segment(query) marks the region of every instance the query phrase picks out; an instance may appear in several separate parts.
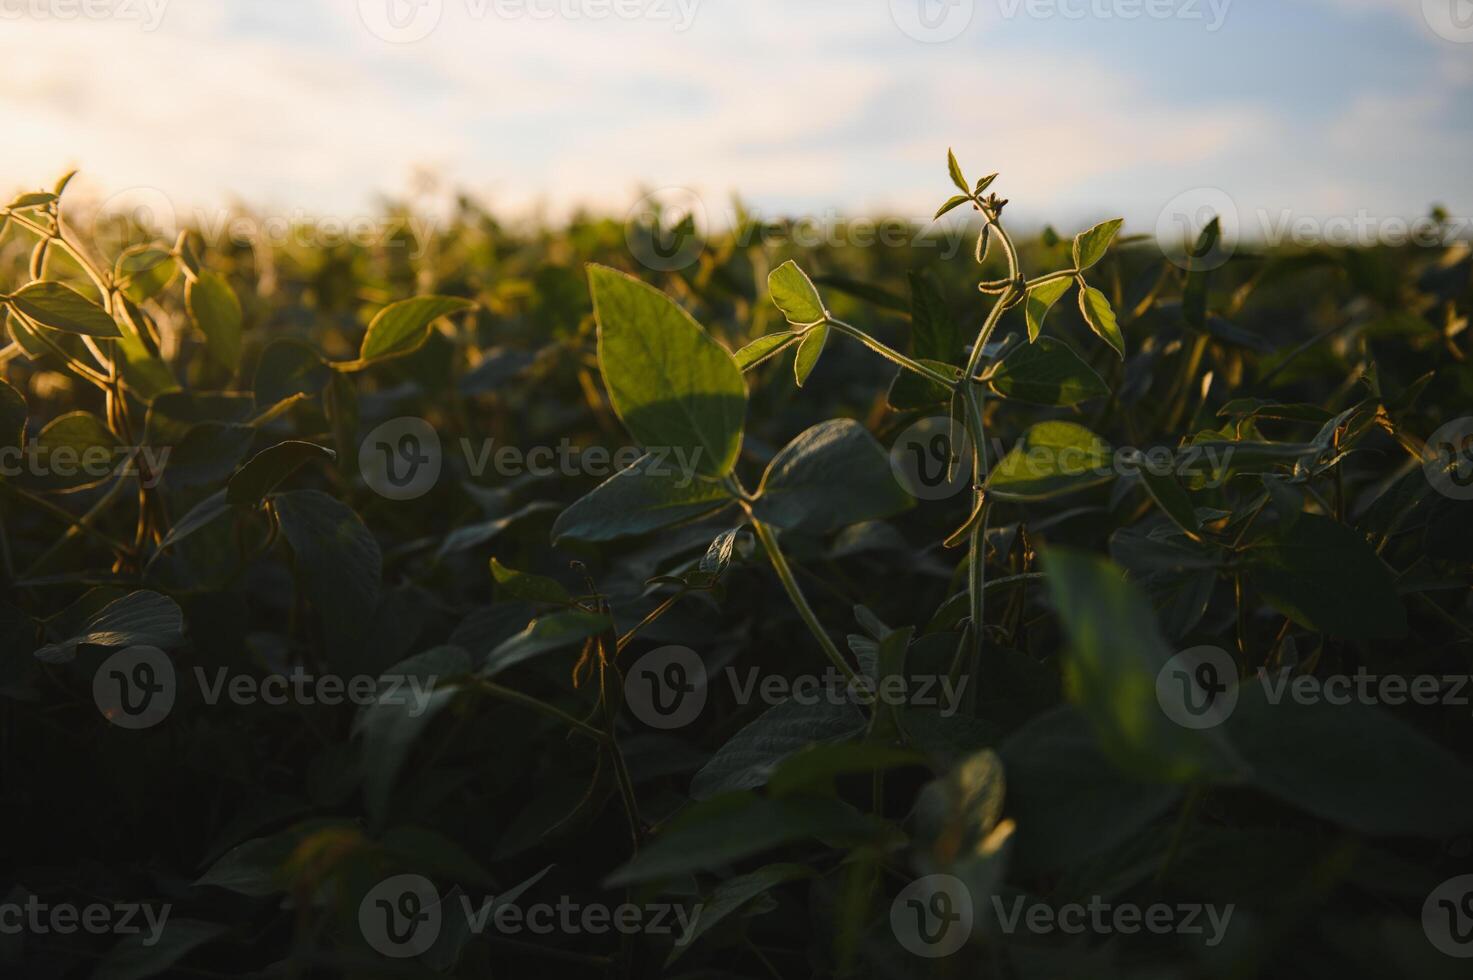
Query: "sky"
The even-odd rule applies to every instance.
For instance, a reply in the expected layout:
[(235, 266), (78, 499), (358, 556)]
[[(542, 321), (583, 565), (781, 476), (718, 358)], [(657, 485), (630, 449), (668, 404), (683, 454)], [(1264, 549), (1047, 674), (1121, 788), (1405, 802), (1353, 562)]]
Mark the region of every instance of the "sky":
[(372, 215), (381, 194), (401, 195), (426, 171), (512, 215), (561, 215), (578, 205), (627, 214), (645, 192), (685, 188), (718, 224), (736, 193), (761, 215), (896, 214), (923, 220), (951, 193), (944, 153), (953, 146), (971, 178), (993, 170), (1020, 220), (1068, 227), (1120, 213), (1133, 231), (1153, 231), (1183, 208), (1230, 209), (1248, 234), (1295, 219), (1414, 217), (1441, 203), (1455, 215), (1473, 215), (1473, 0), (0, 0), (0, 189), (40, 189), (70, 167), (82, 168), (77, 192), (98, 201), (152, 198), (184, 215), (242, 200), (271, 214)]

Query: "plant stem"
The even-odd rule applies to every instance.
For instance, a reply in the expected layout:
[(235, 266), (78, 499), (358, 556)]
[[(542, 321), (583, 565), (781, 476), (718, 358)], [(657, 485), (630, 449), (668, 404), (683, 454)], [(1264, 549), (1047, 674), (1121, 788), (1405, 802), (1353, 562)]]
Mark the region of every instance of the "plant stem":
[(604, 732), (537, 698), (477, 677), (469, 683), (472, 688), (497, 698), (529, 708), (561, 722), (575, 731), (601, 743), (606, 742), (607, 737)]
[(794, 607), (827, 656), (849, 683), (854, 684), (860, 681), (856, 671), (848, 664), (839, 650), (827, 634), (807, 600), (771, 529), (755, 517), (748, 507), (748, 514), (758, 539), (767, 553), (778, 576)]
[(903, 368), (907, 369), (924, 377), (933, 382), (948, 388), (954, 388), (958, 382), (957, 378), (951, 377), (899, 353), (871, 336), (862, 330), (843, 321), (830, 317), (826, 322), (841, 332), (853, 337), (878, 354)]

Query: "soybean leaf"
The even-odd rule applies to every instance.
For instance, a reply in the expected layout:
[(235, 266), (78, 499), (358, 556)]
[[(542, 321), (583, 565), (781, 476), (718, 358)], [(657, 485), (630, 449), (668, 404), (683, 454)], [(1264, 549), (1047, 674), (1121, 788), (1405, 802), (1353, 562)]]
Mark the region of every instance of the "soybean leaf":
[(516, 665), (540, 655), (580, 643), (588, 638), (611, 628), (612, 624), (607, 616), (577, 609), (554, 613), (534, 620), (521, 632), (503, 642), (489, 653), (480, 672), (482, 676), (489, 679)]
[[(354, 720), (353, 733), (362, 740), (360, 769), (366, 800), (371, 812), (382, 817), (399, 774), (415, 743), (439, 712), (449, 705), (460, 688), (449, 682), (472, 673), (471, 657), (459, 647), (447, 646), (433, 649), (410, 658), (385, 671), (383, 677), (396, 679), (393, 685), (382, 685), (374, 702), (364, 707)], [(416, 700), (408, 681), (419, 681), (421, 693)]]
[(774, 303), (784, 315), (788, 322), (796, 326), (805, 326), (823, 321), (826, 317), (826, 311), (821, 298), (811, 279), (793, 260), (788, 260), (770, 273), (768, 280), (769, 291)]
[(318, 490), (282, 492), (272, 502), (282, 530), (295, 555), (296, 576), (303, 595), (312, 602), (320, 617), (323, 637), (339, 669), (351, 666), (354, 655), (361, 655), (363, 642), (370, 630), (379, 601), (382, 573), (382, 555), (377, 541), (350, 507)]
[(1030, 342), (1036, 342), (1042, 332), (1044, 320), (1055, 304), (1073, 286), (1073, 280), (1065, 278), (1046, 282), (1028, 289), (1025, 305), (1025, 312), (1028, 334)]
[(1380, 836), (1413, 836), (1446, 840), (1473, 829), (1473, 772), (1453, 753), (1383, 709), (1351, 699), (1345, 704), (1301, 703), (1286, 695), (1276, 703), (1269, 698), (1270, 684), (1279, 682), (1270, 677), (1259, 683), (1244, 685), (1226, 732), (1250, 768), (1252, 784), (1282, 801), (1357, 832)]
[(1396, 638), (1407, 635), (1408, 625), (1405, 609), (1398, 595), (1392, 574), (1359, 532), (1322, 515), (1304, 513), (1287, 528), (1279, 527), (1247, 549), (1251, 581), (1271, 604), (1300, 626), (1321, 632), (1359, 638)]
[(1070, 422), (1054, 421), (1041, 423), (1030, 428), (1008, 454), (990, 472), (987, 485), (989, 493), (1001, 500), (1024, 501), (1040, 500), (1108, 482), (1113, 477), (1111, 449), (1102, 438), (1082, 426)]
[(963, 174), (954, 152), (949, 147), (947, 160), (949, 175), (952, 181), (964, 195), (970, 193), (970, 186)]
[(1186, 491), (1172, 473), (1155, 473), (1147, 465), (1142, 465), (1139, 471), (1140, 478), (1151, 496), (1173, 522), (1192, 537), (1197, 537), (1202, 530), (1202, 523)]
[(28, 407), (25, 397), (16, 388), (0, 378), (0, 450), (23, 449), (26, 443), (26, 425), (28, 417)]
[(477, 306), (473, 301), (462, 298), (431, 295), (419, 297), (390, 304), (378, 312), (370, 323), (360, 348), (359, 363), (368, 364), (412, 353), (420, 348), (428, 338), (430, 326), (439, 318), (473, 309)]
[(772, 460), (764, 476), (753, 509), (758, 518), (781, 527), (823, 533), (854, 523), (887, 517), (913, 505), (911, 499), (893, 475), (886, 452), (862, 426), (852, 420), (836, 419), (816, 425), (798, 436)]
[(719, 479), (731, 471), (740, 449), (747, 405), (747, 389), (737, 362), (685, 311), (659, 290), (606, 266), (588, 266), (598, 328), (598, 358), (613, 408), (634, 437), (648, 449), (682, 450), (693, 455), (698, 474)]
[(221, 490), (205, 498), (192, 508), (172, 526), (168, 534), (160, 543), (157, 550), (161, 552), (173, 547), (231, 510), (231, 506), (227, 496), (227, 490)]
[(826, 345), (830, 330), (826, 324), (820, 324), (807, 330), (800, 343), (794, 363), (795, 377), (797, 385), (801, 389), (817, 365)]
[(960, 322), (954, 315), (942, 292), (930, 275), (923, 271), (912, 271), (908, 276), (911, 293), (911, 352), (917, 359), (941, 361), (954, 365), (961, 360), (967, 341)]
[(1084, 286), (1081, 282), (1079, 297), (1080, 308), (1087, 324), (1094, 333), (1109, 344), (1121, 359), (1124, 359), (1125, 350), (1124, 341), (1114, 312), (1106, 296), (1097, 288)]
[(31, 488), (47, 492), (71, 492), (95, 486), (112, 476), (117, 469), (121, 440), (100, 417), (90, 412), (78, 411), (65, 414), (48, 423), (39, 433), (33, 448), (35, 469), (27, 472), (24, 483)]
[(48, 206), (58, 199), (58, 195), (50, 192), (27, 192), (16, 197), (7, 207), (12, 210), (23, 210), (40, 208)]
[(1155, 782), (1181, 783), (1210, 774), (1229, 774), (1236, 766), (1231, 752), (1218, 732), (1189, 730), (1171, 720), (1158, 703), (1156, 679), (1172, 655), (1158, 629), (1150, 603), (1136, 587), (1126, 581), (1123, 569), (1106, 560), (1053, 546), (1043, 556), (1052, 603), (1068, 638), (1064, 677), (1067, 696), (1087, 717), (1103, 752), (1126, 773)]
[(1075, 268), (1082, 272), (1096, 265), (1105, 255), (1123, 223), (1123, 219), (1114, 219), (1099, 224), (1076, 236), (1073, 245), (1073, 252)]
[(332, 378), (332, 371), (315, 349), (301, 341), (285, 337), (269, 344), (262, 353), (257, 365), (253, 385), (256, 405), (262, 408), (276, 404), (296, 394), (317, 395)]
[(548, 501), (534, 501), (512, 512), (458, 528), (446, 536), (436, 554), (441, 557), (475, 548), (500, 535), (514, 524), (533, 515), (556, 509), (557, 505)]
[(690, 921), (675, 942), (666, 961), (667, 966), (674, 962), (702, 936), (719, 923), (779, 885), (792, 881), (812, 877), (816, 872), (799, 864), (772, 864), (750, 873), (731, 878), (718, 885), (701, 905), (701, 913)]
[(511, 597), (533, 602), (561, 604), (572, 604), (573, 598), (560, 583), (549, 577), (519, 571), (509, 568), (493, 557), (490, 568), (499, 591)]
[(670, 460), (648, 455), (618, 473), (564, 510), (553, 524), (552, 535), (555, 545), (570, 540), (600, 542), (645, 533), (708, 514), (734, 501), (720, 484), (679, 471)]
[(229, 929), (224, 924), (188, 919), (169, 917), (156, 935), (142, 929), (118, 942), (109, 952), (91, 975), (91, 980), (141, 980), (166, 974), (190, 953), (227, 933)]
[[(908, 369), (902, 368), (897, 370), (887, 395), (887, 403), (894, 411), (908, 411), (930, 407), (949, 400), (954, 390)], [(917, 359), (922, 363), (945, 374), (960, 376), (961, 370), (948, 363), (926, 359)]]
[(863, 773), (875, 773), (900, 768), (926, 766), (926, 757), (914, 752), (873, 741), (809, 745), (783, 760), (773, 770), (768, 783), (769, 794), (778, 798), (797, 795), (824, 795), (833, 793), (835, 777)]
[(761, 798), (749, 793), (732, 793), (697, 803), (673, 819), (637, 856), (606, 879), (605, 885), (614, 887), (721, 867), (789, 843), (817, 837), (836, 845), (855, 845), (876, 840), (885, 833), (883, 823), (835, 799), (790, 798), (781, 800)]
[(144, 590), (134, 592), (113, 601), (92, 616), (70, 637), (37, 650), (35, 656), (40, 660), (51, 663), (64, 663), (74, 658), (78, 646), (123, 647), (145, 645), (167, 648), (177, 645), (183, 634), (183, 618), (179, 606), (171, 599), (156, 592)]
[(205, 336), (208, 350), (216, 364), (233, 372), (239, 363), (243, 314), (240, 302), (228, 281), (221, 274), (205, 269), (186, 286), (186, 302), (191, 318)]
[(804, 705), (794, 701), (786, 701), (773, 706), (730, 738), (694, 777), (690, 794), (697, 799), (704, 799), (721, 793), (764, 786), (782, 761), (811, 745), (844, 741), (862, 735), (866, 720), (856, 705), (825, 699), (814, 705)]
[(1052, 338), (1042, 338), (1036, 343), (1017, 348), (1007, 355), (988, 376), (988, 385), (1003, 397), (1043, 406), (1069, 407), (1108, 394), (1109, 390), (1104, 381), (1067, 344)]
[(227, 499), (231, 505), (246, 509), (254, 509), (260, 506), (266, 496), (295, 471), (313, 460), (333, 460), (337, 456), (333, 450), (312, 443), (300, 441), (286, 441), (264, 450), (253, 457), (233, 475), (228, 484)]
[(149, 245), (133, 246), (121, 254), (115, 264), (115, 278), (130, 300), (140, 304), (163, 291), (173, 280), (178, 273), (178, 263), (170, 252), (160, 247)]
[(746, 371), (780, 353), (790, 345), (799, 341), (802, 335), (790, 332), (781, 332), (765, 335), (741, 348), (733, 356), (741, 370)]
[(37, 324), (64, 332), (103, 338), (122, 336), (115, 321), (101, 306), (71, 287), (59, 282), (33, 282), (10, 296), (11, 303), (23, 314)]
[(962, 195), (956, 195), (950, 198), (938, 209), (932, 220), (937, 220), (956, 208), (971, 201), (971, 197), (964, 194)]

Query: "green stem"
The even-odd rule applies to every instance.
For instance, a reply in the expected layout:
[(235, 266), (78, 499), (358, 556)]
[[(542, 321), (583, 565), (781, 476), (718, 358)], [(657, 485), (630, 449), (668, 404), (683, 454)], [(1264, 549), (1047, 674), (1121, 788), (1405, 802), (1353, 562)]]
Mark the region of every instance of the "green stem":
[(561, 722), (570, 728), (602, 744), (608, 740), (604, 732), (539, 699), (477, 677), (470, 682), (472, 688), (497, 698), (529, 708)]
[(871, 336), (862, 330), (838, 319), (830, 317), (826, 322), (836, 329), (858, 340), (871, 350), (901, 367), (912, 371), (933, 382), (948, 388), (954, 388), (958, 382), (957, 378), (949, 376), (912, 359), (894, 350)]

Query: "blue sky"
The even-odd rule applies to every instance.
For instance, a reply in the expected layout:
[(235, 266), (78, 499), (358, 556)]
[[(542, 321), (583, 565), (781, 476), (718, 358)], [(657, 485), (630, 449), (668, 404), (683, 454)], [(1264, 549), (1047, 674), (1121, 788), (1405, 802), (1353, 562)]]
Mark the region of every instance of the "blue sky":
[[(82, 167), (84, 195), (156, 195), (181, 212), (238, 200), (278, 213), (369, 214), (378, 193), (400, 194), (425, 169), (514, 213), (561, 213), (583, 204), (622, 214), (649, 188), (689, 188), (719, 222), (734, 191), (767, 215), (893, 212), (919, 218), (949, 193), (943, 161), (952, 145), (970, 172), (1002, 171), (998, 186), (1021, 219), (1070, 226), (1118, 212), (1146, 232), (1185, 195), (1229, 201), (1247, 230), (1291, 216), (1419, 216), (1434, 202), (1473, 216), (1473, 28), (1470, 0), (93, 0), (109, 17), (62, 17), (78, 0), (3, 0), (0, 114), (6, 133), (0, 185), (44, 186), (65, 168)], [(927, 32), (915, 15), (923, 6), (937, 29)]]

